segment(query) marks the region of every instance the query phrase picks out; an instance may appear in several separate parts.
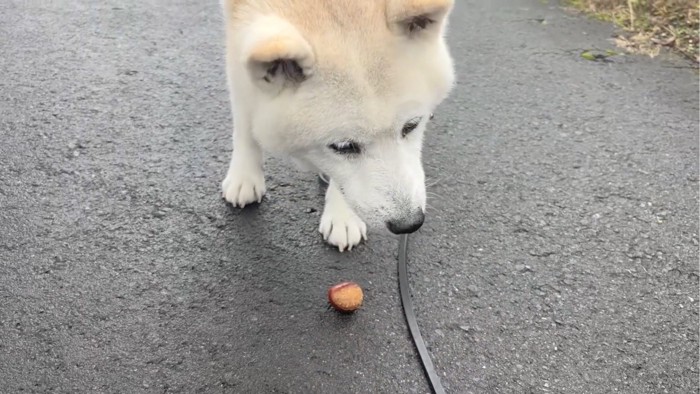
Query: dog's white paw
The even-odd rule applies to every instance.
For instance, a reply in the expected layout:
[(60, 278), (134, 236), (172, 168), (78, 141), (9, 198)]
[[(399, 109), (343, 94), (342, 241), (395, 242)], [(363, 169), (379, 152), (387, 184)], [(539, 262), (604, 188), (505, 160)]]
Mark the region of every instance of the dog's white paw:
[(255, 202), (260, 203), (266, 191), (264, 175), (262, 171), (258, 170), (252, 171), (240, 171), (235, 170), (229, 171), (222, 184), (222, 191), (224, 199), (236, 207), (242, 208)]
[(350, 250), (362, 241), (367, 239), (367, 228), (365, 223), (351, 210), (345, 207), (336, 207), (332, 208), (326, 207), (322, 215), (319, 228), (319, 232), (322, 234), (325, 241), (330, 244), (338, 247), (339, 251)]

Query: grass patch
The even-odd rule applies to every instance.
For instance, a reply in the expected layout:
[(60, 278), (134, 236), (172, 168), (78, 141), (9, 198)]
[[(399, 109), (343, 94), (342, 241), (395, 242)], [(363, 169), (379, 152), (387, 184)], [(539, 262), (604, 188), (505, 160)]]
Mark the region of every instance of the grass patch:
[(646, 54), (652, 56), (657, 56), (662, 47), (672, 48), (693, 61), (697, 67), (700, 62), (700, 55), (698, 49), (698, 41), (700, 14), (700, 5), (697, 0), (567, 0), (568, 4), (598, 19), (611, 22), (624, 29), (624, 33), (615, 38), (617, 45), (632, 52)]

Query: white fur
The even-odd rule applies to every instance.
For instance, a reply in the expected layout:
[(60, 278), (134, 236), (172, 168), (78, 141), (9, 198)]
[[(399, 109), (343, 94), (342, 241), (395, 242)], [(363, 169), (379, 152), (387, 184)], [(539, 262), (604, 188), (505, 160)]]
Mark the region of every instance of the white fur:
[(351, 250), (353, 246), (358, 244), (363, 239), (368, 239), (366, 234), (367, 228), (365, 224), (353, 211), (348, 205), (342, 194), (338, 189), (335, 181), (331, 180), (326, 193), (326, 202), (319, 227), (319, 231), (327, 242), (338, 247), (341, 252), (346, 249)]
[[(234, 117), (233, 154), (227, 175), (222, 185), (224, 199), (239, 207), (263, 200), (265, 184), (262, 166), (263, 150), (292, 157), (308, 169), (326, 174), (331, 178), (319, 229), (326, 241), (342, 250), (350, 249), (366, 238), (366, 222), (376, 225), (410, 216), (417, 209), (425, 210), (426, 196), (421, 158), (421, 149), (428, 116), (447, 95), (454, 82), (453, 65), (443, 38), (444, 22), (413, 35), (404, 34), (403, 30), (389, 27), (382, 12), (366, 15), (376, 6), (366, 2), (321, 3), (309, 13), (323, 14), (322, 7), (367, 7), (360, 17), (354, 9), (346, 8), (350, 27), (343, 28), (315, 20), (303, 20), (304, 10), (275, 9), (269, 0), (262, 5), (255, 0), (241, 5), (231, 0), (227, 4), (227, 75)], [(275, 58), (296, 60), (304, 75), (304, 81), (295, 81), (278, 73), (264, 80)], [(364, 152), (354, 156), (338, 155), (328, 145), (348, 139), (361, 143)], [(413, 12), (394, 0), (391, 6), (400, 9), (398, 22), (392, 19), (390, 24), (408, 23)], [(419, 126), (404, 139), (400, 134), (406, 121), (422, 116)], [(304, 7), (306, 3), (286, 0), (279, 7)], [(440, 18), (450, 10), (441, 10)], [(316, 19), (329, 16), (307, 16)]]

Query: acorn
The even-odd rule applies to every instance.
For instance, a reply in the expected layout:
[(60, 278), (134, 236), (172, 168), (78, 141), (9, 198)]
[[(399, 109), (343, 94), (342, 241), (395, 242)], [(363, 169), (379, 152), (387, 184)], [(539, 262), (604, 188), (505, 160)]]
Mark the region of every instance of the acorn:
[(344, 282), (328, 288), (328, 299), (331, 306), (340, 312), (349, 313), (356, 311), (362, 305), (363, 299), (363, 292), (360, 286), (354, 282)]

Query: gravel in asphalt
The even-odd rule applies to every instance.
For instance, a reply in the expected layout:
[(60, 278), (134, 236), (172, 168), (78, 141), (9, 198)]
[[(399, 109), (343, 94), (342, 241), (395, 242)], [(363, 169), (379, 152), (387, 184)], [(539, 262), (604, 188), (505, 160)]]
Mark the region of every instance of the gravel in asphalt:
[[(301, 173), (279, 158), (267, 160), (268, 195), (262, 205), (238, 211), (225, 205), (218, 190), (230, 156), (230, 116), (223, 65), (223, 28), (218, 2), (155, 1), (127, 2), (9, 1), (0, 6), (0, 392), (121, 393), (423, 393), (429, 390), (403, 320), (396, 283), (397, 238), (371, 229), (369, 242), (343, 255), (323, 244), (316, 229), (324, 200), (315, 177)], [(530, 0), (459, 1), (452, 15), (449, 37), (459, 81), (451, 97), (437, 110), (424, 151), (430, 198), (426, 225), (410, 238), (410, 274), (419, 323), (448, 393), (698, 393), (698, 75), (677, 57), (612, 56), (609, 62), (592, 62), (579, 56), (584, 49), (613, 50), (610, 26), (564, 11), (554, 2)], [(326, 308), (326, 288), (345, 279), (359, 282), (365, 290), (365, 306), (353, 316), (340, 316)]]

